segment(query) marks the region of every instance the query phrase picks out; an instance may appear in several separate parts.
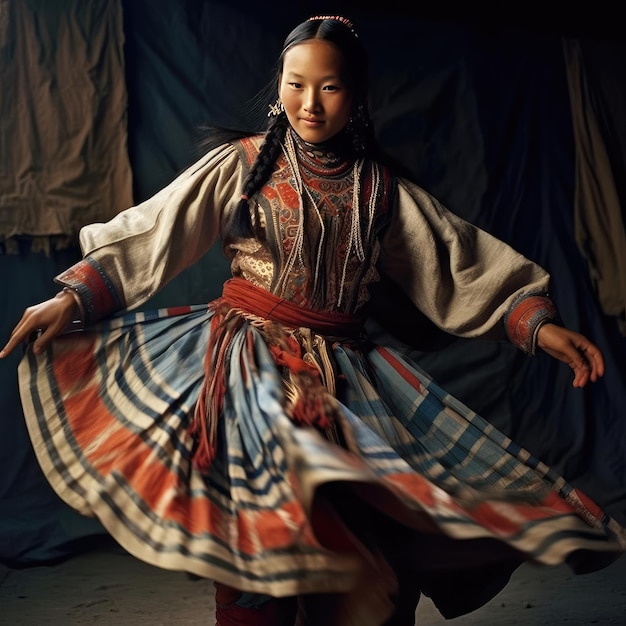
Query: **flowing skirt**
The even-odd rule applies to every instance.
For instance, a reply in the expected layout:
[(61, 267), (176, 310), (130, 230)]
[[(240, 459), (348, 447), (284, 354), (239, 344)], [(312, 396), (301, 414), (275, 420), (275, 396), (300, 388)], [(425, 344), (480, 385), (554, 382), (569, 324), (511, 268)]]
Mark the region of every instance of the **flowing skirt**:
[[(203, 381), (212, 310), (199, 306), (119, 315), (82, 331), (59, 337), (38, 357), (29, 348), (19, 367), (20, 390), (30, 436), (43, 471), (60, 497), (84, 515), (96, 516), (115, 539), (133, 555), (153, 565), (210, 578), (245, 591), (281, 596), (309, 593), (345, 593), (366, 607), (392, 592), (399, 561), (448, 618), (477, 608), (501, 589), (516, 566), (526, 560), (546, 564), (569, 563), (576, 573), (589, 572), (609, 564), (626, 549), (626, 531), (585, 496), (439, 386), (422, 370), (398, 352), (382, 346), (346, 341), (328, 342), (338, 380), (339, 442), (314, 427), (294, 423), (287, 414), (283, 380), (261, 332), (247, 322), (230, 341), (222, 416), (217, 425), (217, 453), (208, 471), (201, 472), (191, 463), (196, 442), (189, 429)], [(376, 623), (373, 611), (359, 618), (361, 624)]]

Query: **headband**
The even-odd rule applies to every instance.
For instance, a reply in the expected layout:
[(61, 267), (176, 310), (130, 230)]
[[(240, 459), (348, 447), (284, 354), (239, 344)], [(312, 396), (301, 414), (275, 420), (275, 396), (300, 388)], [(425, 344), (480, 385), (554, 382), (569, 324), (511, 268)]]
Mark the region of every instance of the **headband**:
[(315, 15), (317, 16), (310, 17), (307, 21), (326, 20), (333, 20), (338, 21), (347, 27), (354, 36), (358, 38), (358, 36), (354, 28), (354, 24), (347, 18), (342, 16), (336, 15)]

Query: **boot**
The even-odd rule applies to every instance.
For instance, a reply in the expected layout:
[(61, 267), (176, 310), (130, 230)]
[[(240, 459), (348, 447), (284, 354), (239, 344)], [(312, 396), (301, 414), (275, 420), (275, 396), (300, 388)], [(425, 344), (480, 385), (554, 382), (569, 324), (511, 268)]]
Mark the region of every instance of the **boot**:
[(275, 598), (259, 596), (261, 601), (256, 605), (251, 607), (239, 606), (236, 602), (244, 595), (241, 591), (219, 583), (214, 583), (216, 588), (215, 598), (216, 602), (216, 626), (294, 626), (297, 612), (297, 597)]

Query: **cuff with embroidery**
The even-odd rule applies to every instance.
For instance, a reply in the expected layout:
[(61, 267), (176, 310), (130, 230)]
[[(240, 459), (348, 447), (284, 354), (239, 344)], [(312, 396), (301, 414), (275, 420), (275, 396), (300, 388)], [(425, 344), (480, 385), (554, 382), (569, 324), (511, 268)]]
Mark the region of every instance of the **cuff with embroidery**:
[(546, 295), (525, 294), (514, 301), (504, 317), (505, 330), (510, 341), (527, 354), (535, 355), (538, 331), (542, 325), (548, 322), (558, 323), (558, 314), (552, 300)]
[(86, 257), (55, 278), (55, 282), (69, 288), (75, 293), (82, 305), (81, 312), (84, 324), (88, 325), (122, 308), (123, 304), (114, 286), (100, 265), (92, 257)]

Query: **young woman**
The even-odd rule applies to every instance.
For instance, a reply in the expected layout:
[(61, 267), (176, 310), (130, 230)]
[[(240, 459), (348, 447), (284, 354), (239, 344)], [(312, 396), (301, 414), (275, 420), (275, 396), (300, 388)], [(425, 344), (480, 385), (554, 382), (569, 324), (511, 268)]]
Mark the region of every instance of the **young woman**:
[[(367, 106), (367, 63), (353, 25), (341, 16), (317, 16), (297, 26), (288, 36), (278, 63), (277, 101), (267, 132), (220, 143), (158, 194), (104, 224), (89, 225), (80, 232), (84, 259), (55, 278), (64, 288), (55, 298), (27, 309), (0, 355), (5, 356), (36, 333), (18, 370), (24, 409), (35, 450), (48, 478), (61, 497), (85, 515), (95, 515), (126, 550), (152, 564), (215, 579), (218, 624), (412, 624), (420, 593), (429, 594), (444, 616), (453, 617), (480, 607), (505, 585), (511, 572), (525, 560), (551, 564), (567, 562), (578, 572), (606, 566), (626, 548), (626, 532), (587, 498), (436, 385), (423, 370), (393, 349), (373, 344), (363, 332), (371, 286), (383, 276), (397, 284), (436, 326), (459, 337), (505, 336), (527, 354), (541, 349), (573, 368), (573, 385), (579, 388), (604, 375), (603, 354), (586, 337), (559, 324), (548, 291), (549, 274), (505, 244), (449, 212), (437, 200), (377, 158)], [(220, 298), (207, 306), (130, 313), (187, 266), (199, 259), (219, 237), (233, 270)], [(68, 333), (76, 321), (83, 330)]]

